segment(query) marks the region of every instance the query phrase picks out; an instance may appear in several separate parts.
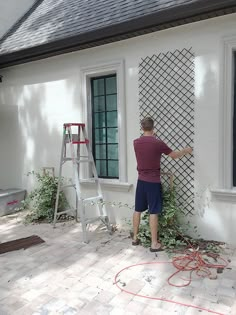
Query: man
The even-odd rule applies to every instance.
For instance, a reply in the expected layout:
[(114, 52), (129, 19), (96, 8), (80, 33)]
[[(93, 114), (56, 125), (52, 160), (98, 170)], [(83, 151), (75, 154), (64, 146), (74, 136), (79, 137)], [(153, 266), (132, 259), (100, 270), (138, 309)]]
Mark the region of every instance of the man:
[(148, 209), (150, 216), (149, 221), (151, 232), (151, 245), (150, 252), (156, 252), (162, 250), (161, 245), (157, 238), (158, 232), (158, 214), (160, 214), (162, 210), (162, 196), (160, 176), (160, 167), (161, 155), (164, 154), (169, 156), (173, 159), (181, 158), (184, 155), (192, 153), (192, 148), (188, 147), (178, 151), (173, 151), (162, 141), (156, 138), (154, 134), (154, 122), (152, 118), (149, 117), (142, 119), (141, 124), (144, 135), (134, 141), (134, 147), (137, 163), (138, 177), (135, 200), (135, 210), (133, 216), (133, 245), (138, 245), (139, 241), (137, 237), (139, 229), (141, 214), (144, 211)]

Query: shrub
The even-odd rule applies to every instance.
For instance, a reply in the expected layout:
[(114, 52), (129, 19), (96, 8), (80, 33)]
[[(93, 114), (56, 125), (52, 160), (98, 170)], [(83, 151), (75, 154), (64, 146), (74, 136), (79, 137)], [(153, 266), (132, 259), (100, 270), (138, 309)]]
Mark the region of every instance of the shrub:
[[(54, 215), (54, 213), (56, 198), (58, 182), (59, 178), (51, 176), (47, 173), (43, 174), (33, 171), (28, 173), (28, 175), (34, 175), (37, 180), (37, 187), (29, 193), (24, 202), (23, 207), (25, 209), (29, 209), (30, 211), (25, 220), (27, 223), (43, 221), (52, 222)], [(64, 210), (68, 205), (66, 198), (62, 190), (59, 195), (59, 202), (58, 211)]]

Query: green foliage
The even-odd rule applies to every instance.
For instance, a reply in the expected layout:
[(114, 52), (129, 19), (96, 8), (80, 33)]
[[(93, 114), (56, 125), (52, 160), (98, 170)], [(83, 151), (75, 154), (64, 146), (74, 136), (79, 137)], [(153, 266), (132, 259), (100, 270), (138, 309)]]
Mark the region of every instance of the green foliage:
[(207, 252), (216, 253), (220, 253), (220, 249), (219, 244), (217, 244), (209, 242), (210, 243), (207, 243), (205, 251)]
[[(29, 208), (30, 212), (25, 219), (26, 223), (43, 221), (50, 222), (53, 220), (56, 198), (58, 182), (58, 177), (51, 177), (48, 173), (42, 174), (33, 171), (28, 173), (28, 175), (34, 175), (37, 180), (37, 186), (34, 190), (30, 192), (25, 201), (23, 205), (24, 210)], [(58, 210), (60, 211), (66, 208), (68, 204), (65, 196), (63, 192), (60, 192), (59, 197), (59, 205)]]
[(140, 225), (139, 230), (138, 238), (143, 246), (146, 247), (150, 247), (151, 243), (151, 233), (149, 223), (149, 214), (147, 210), (142, 216)]
[[(158, 226), (159, 234), (159, 240), (161, 241), (162, 245), (169, 249), (173, 248), (177, 246), (186, 245), (186, 241), (182, 237), (184, 234), (184, 230), (180, 223), (180, 210), (176, 203), (176, 196), (175, 189), (169, 190), (171, 189), (164, 189), (163, 196), (163, 210), (161, 215), (159, 215), (159, 228)], [(149, 223), (149, 214), (147, 210), (143, 215), (141, 221), (138, 237), (144, 247), (150, 247), (151, 243), (151, 233)]]

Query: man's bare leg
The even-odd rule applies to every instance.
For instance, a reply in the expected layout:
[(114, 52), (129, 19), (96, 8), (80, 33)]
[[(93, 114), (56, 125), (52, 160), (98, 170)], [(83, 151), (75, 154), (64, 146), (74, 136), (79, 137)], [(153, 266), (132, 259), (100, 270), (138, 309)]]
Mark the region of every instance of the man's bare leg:
[(159, 249), (161, 246), (157, 239), (158, 227), (158, 215), (156, 214), (150, 214), (149, 218), (149, 222), (151, 231), (151, 248), (154, 249)]
[(133, 240), (136, 241), (137, 241), (137, 237), (139, 230), (140, 220), (141, 216), (141, 212), (134, 211), (133, 218)]

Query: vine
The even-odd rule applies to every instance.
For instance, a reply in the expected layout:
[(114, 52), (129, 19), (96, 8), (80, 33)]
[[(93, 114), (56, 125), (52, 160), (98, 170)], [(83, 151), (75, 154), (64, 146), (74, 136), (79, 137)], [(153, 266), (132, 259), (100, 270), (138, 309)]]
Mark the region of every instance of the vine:
[[(59, 178), (52, 176), (47, 172), (42, 174), (41, 173), (32, 171), (27, 174), (27, 176), (32, 175), (36, 176), (37, 183), (37, 187), (30, 192), (22, 204), (22, 209), (28, 209), (30, 212), (26, 215), (25, 219), (25, 223), (37, 222), (44, 221), (48, 222), (52, 222), (54, 214), (57, 190)], [(59, 207), (58, 205), (59, 212), (69, 205), (63, 192), (61, 191), (59, 195)]]

